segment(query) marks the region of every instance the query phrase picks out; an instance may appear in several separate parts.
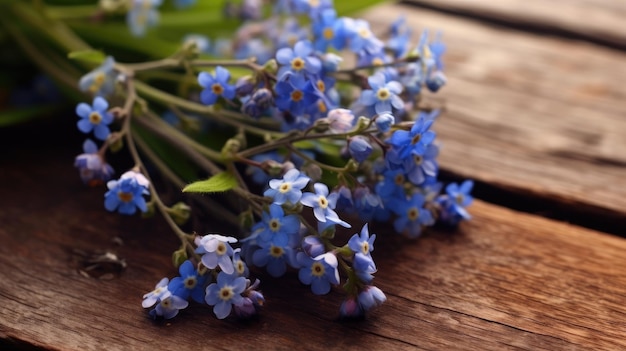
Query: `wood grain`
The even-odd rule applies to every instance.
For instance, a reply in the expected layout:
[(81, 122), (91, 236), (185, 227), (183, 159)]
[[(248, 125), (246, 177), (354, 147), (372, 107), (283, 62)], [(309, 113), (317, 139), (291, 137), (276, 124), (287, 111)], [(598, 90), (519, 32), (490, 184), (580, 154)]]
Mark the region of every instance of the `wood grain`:
[(503, 0), (496, 1), (481, 0), (406, 0), (402, 2), (439, 10), (489, 20), (511, 26), (516, 26), (583, 39), (626, 50), (626, 27), (624, 21), (626, 17), (626, 3), (622, 1), (606, 0)]
[[(195, 305), (167, 323), (153, 323), (140, 306), (141, 298), (163, 275), (174, 276), (168, 254), (176, 248), (176, 241), (161, 219), (149, 220), (106, 213), (102, 207), (102, 189), (84, 188), (70, 166), (77, 143), (70, 148), (49, 147), (45, 152), (38, 148), (19, 147), (15, 153), (2, 155), (0, 214), (0, 341), (19, 340), (48, 349), (71, 350), (112, 350), (193, 349), (396, 349), (401, 350), (504, 349), (531, 350), (608, 349), (626, 346), (623, 334), (626, 329), (626, 272), (622, 269), (626, 263), (626, 240), (477, 202), (470, 208), (475, 218), (455, 232), (433, 232), (414, 242), (392, 234), (386, 225), (375, 225), (373, 229), (379, 236), (374, 254), (379, 270), (375, 283), (387, 293), (388, 301), (364, 321), (342, 322), (337, 320), (337, 309), (343, 298), (338, 290), (325, 297), (313, 296), (308, 287), (298, 284), (296, 272), (289, 272), (284, 279), (273, 279), (261, 273), (262, 286), (268, 302), (258, 319), (244, 323), (233, 320), (219, 321), (213, 317), (209, 308)], [(71, 251), (75, 249), (93, 251), (110, 249), (126, 259), (130, 267), (118, 279), (104, 281), (86, 278), (78, 273)], [(125, 244), (119, 247), (110, 242), (113, 237), (121, 237)]]
[(434, 31), (441, 30), (448, 50), (444, 58), (448, 83), (435, 97), (444, 100), (447, 111), (435, 125), (442, 147), (440, 158), (442, 167), (465, 177), (521, 192), (548, 197), (591, 211), (600, 210), (623, 216), (626, 212), (626, 110), (626, 89), (622, 83), (626, 76), (626, 53), (586, 43), (549, 38), (512, 30), (505, 30), (476, 22), (404, 5), (385, 4), (366, 12), (364, 16), (382, 33), (384, 26), (402, 14), (418, 34), (424, 27)]

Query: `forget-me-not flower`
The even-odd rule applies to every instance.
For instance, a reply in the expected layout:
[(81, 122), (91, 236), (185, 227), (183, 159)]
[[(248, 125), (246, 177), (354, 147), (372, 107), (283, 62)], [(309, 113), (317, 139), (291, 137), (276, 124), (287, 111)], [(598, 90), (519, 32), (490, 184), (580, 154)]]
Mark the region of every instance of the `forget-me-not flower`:
[(302, 189), (307, 185), (311, 178), (301, 174), (298, 170), (294, 168), (286, 172), (282, 180), (278, 179), (273, 179), (269, 181), (270, 188), (264, 192), (264, 196), (271, 197), (273, 198), (273, 203), (279, 205), (286, 203), (296, 204), (302, 196)]
[(246, 287), (246, 278), (230, 275), (225, 272), (220, 272), (217, 277), (217, 282), (209, 285), (206, 289), (206, 293), (205, 300), (208, 305), (214, 306), (213, 311), (218, 319), (225, 319), (231, 312), (233, 304), (237, 306), (244, 304), (243, 298), (241, 295)]
[(230, 76), (230, 72), (226, 69), (218, 65), (215, 70), (215, 74), (214, 76), (206, 72), (201, 72), (198, 76), (198, 83), (204, 88), (200, 95), (201, 102), (207, 105), (211, 105), (215, 104), (219, 96), (229, 99), (233, 99), (235, 96), (235, 86), (228, 83)]
[(110, 133), (110, 130), (108, 126), (114, 119), (112, 115), (107, 112), (109, 105), (105, 99), (99, 96), (95, 97), (91, 106), (86, 103), (79, 103), (76, 108), (76, 113), (80, 118), (77, 124), (79, 130), (84, 133), (90, 133), (93, 129), (95, 137), (101, 140), (106, 140)]
[(114, 172), (113, 168), (108, 164), (98, 152), (99, 151), (97, 145), (92, 140), (88, 139), (83, 143), (83, 149), (84, 153), (76, 156), (74, 166), (78, 168), (81, 179), (86, 184), (92, 185), (97, 185), (109, 180)]
[(314, 184), (315, 193), (308, 192), (303, 194), (301, 201), (303, 205), (313, 208), (315, 218), (319, 221), (322, 222), (330, 221), (334, 223), (339, 224), (347, 228), (351, 228), (351, 225), (340, 219), (334, 209), (339, 196), (336, 192), (329, 195), (328, 187), (322, 183), (318, 183)]
[(332, 284), (334, 285), (339, 284), (339, 274), (337, 269), (338, 263), (337, 257), (332, 253), (328, 252), (319, 256), (312, 258), (300, 251), (297, 256), (298, 263), (302, 266), (299, 271), (298, 277), (301, 282), (306, 285), (311, 285), (312, 292), (317, 295), (323, 295), (329, 292)]
[(180, 276), (173, 278), (168, 285), (168, 289), (173, 294), (187, 300), (191, 296), (195, 302), (203, 303), (204, 297), (204, 283), (207, 277), (204, 275), (199, 275), (193, 264), (188, 259), (180, 265), (179, 270)]
[(392, 107), (398, 110), (404, 110), (404, 101), (398, 96), (402, 91), (402, 85), (396, 81), (391, 81), (387, 82), (384, 74), (380, 72), (368, 78), (368, 82), (371, 89), (367, 89), (363, 90), (359, 100), (359, 102), (366, 106), (372, 106), (377, 114), (381, 114), (387, 112), (392, 111)]
[(131, 215), (135, 213), (138, 207), (143, 212), (147, 212), (147, 205), (143, 195), (149, 195), (148, 187), (149, 185), (148, 179), (139, 172), (130, 171), (123, 174), (119, 180), (112, 180), (107, 183), (108, 190), (105, 194), (105, 208), (109, 211), (114, 211), (117, 209), (119, 213)]
[(201, 262), (209, 269), (214, 269), (219, 266), (224, 273), (231, 274), (234, 272), (234, 266), (231, 257), (233, 253), (233, 249), (230, 244), (237, 242), (237, 239), (215, 234), (209, 234), (199, 238), (198, 236), (195, 240), (195, 244), (197, 245), (196, 253), (202, 254)]

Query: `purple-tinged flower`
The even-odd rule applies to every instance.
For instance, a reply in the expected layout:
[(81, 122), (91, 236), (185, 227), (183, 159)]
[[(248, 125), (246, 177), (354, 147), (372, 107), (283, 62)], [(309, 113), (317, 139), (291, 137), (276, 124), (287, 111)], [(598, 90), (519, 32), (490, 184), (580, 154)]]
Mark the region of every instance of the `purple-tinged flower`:
[(115, 61), (113, 57), (107, 56), (103, 63), (98, 67), (81, 78), (79, 82), (79, 89), (84, 92), (88, 92), (96, 96), (104, 96), (113, 92), (114, 88), (115, 74), (114, 69)]
[(321, 60), (313, 55), (313, 48), (311, 42), (307, 40), (301, 40), (296, 43), (293, 49), (287, 47), (278, 50), (276, 54), (276, 59), (279, 64), (282, 65), (277, 74), (278, 80), (283, 80), (285, 75), (289, 73), (294, 74), (304, 74), (305, 72), (311, 75), (317, 74), (321, 69)]
[(366, 255), (360, 252), (355, 253), (352, 264), (355, 273), (360, 280), (368, 285), (374, 279), (373, 275), (377, 270), (375, 263), (370, 255)]
[(207, 72), (201, 72), (198, 76), (198, 83), (204, 88), (200, 96), (201, 101), (206, 105), (211, 105), (215, 104), (219, 96), (229, 99), (233, 99), (235, 96), (235, 89), (234, 85), (227, 84), (230, 78), (230, 72), (226, 69), (218, 65), (215, 70), (215, 77)]
[[(240, 305), (233, 305), (233, 310), (236, 315), (241, 318), (248, 318), (257, 314), (257, 309), (265, 303), (265, 299), (262, 293), (256, 290), (255, 290), (261, 282), (259, 280), (255, 280), (253, 284), (246, 288), (243, 294), (243, 303)], [(249, 281), (246, 282), (249, 284)]]
[(147, 212), (147, 205), (143, 195), (149, 195), (148, 187), (149, 181), (141, 173), (130, 171), (123, 174), (119, 180), (112, 180), (107, 183), (108, 190), (105, 194), (105, 208), (109, 211), (114, 211), (117, 209), (119, 213), (131, 215), (135, 213), (138, 207), (143, 212)]
[(333, 133), (343, 133), (347, 132), (352, 129), (354, 122), (355, 117), (351, 110), (347, 109), (338, 108), (329, 111), (326, 118), (329, 124), (329, 131)]
[(142, 307), (149, 308), (162, 299), (170, 295), (168, 288), (169, 279), (165, 277), (156, 285), (154, 290), (148, 293), (143, 296)]
[(270, 188), (264, 192), (264, 196), (273, 198), (273, 203), (279, 205), (287, 203), (294, 204), (298, 203), (302, 196), (302, 189), (307, 185), (310, 180), (310, 178), (300, 173), (297, 169), (291, 169), (284, 175), (282, 180), (277, 179), (273, 179), (269, 181)]
[(150, 311), (150, 315), (154, 318), (161, 316), (166, 319), (170, 319), (176, 316), (179, 312), (179, 311), (188, 307), (188, 302), (182, 298), (175, 295), (169, 294), (169, 296), (162, 298), (153, 310)]
[(365, 137), (358, 135), (349, 139), (348, 150), (350, 154), (357, 162), (361, 163), (367, 159), (373, 151), (372, 147)]
[(386, 301), (386, 297), (384, 293), (378, 288), (374, 286), (370, 285), (364, 288), (359, 294), (357, 299), (359, 304), (364, 311), (367, 311), (375, 307), (379, 306)]
[(424, 207), (425, 199), (423, 195), (416, 193), (410, 198), (403, 201), (398, 201), (390, 203), (389, 205), (394, 213), (399, 217), (393, 222), (396, 232), (401, 233), (406, 230), (409, 237), (418, 237), (421, 233), (422, 226), (428, 226), (433, 224), (434, 220), (430, 211)]
[(83, 149), (84, 153), (76, 156), (74, 166), (79, 169), (80, 176), (83, 182), (91, 186), (99, 185), (109, 180), (114, 172), (113, 168), (108, 164), (98, 152), (98, 147), (92, 140), (88, 139), (83, 144)]
[(206, 289), (206, 295), (205, 300), (208, 305), (214, 306), (213, 311), (218, 319), (225, 319), (231, 312), (233, 305), (237, 306), (241, 306), (244, 302), (243, 298), (240, 294), (246, 289), (246, 278), (242, 277), (237, 277), (230, 275), (225, 272), (220, 272), (217, 277), (217, 282), (209, 285)]
[(378, 73), (368, 78), (368, 82), (371, 88), (363, 90), (359, 100), (359, 102), (366, 106), (373, 106), (376, 113), (380, 114), (391, 111), (392, 107), (398, 110), (404, 110), (404, 103), (398, 95), (402, 92), (402, 85), (396, 81), (392, 81), (386, 82), (385, 76), (381, 73)]
[(126, 20), (130, 30), (133, 35), (139, 37), (144, 35), (148, 27), (153, 27), (159, 22), (159, 12), (155, 9), (162, 4), (162, 0), (132, 0), (131, 7), (127, 14)]
[(343, 301), (340, 307), (340, 316), (343, 318), (359, 318), (363, 316), (364, 312), (360, 305), (355, 298), (350, 297)]
[(172, 279), (168, 286), (168, 290), (172, 292), (172, 294), (184, 299), (187, 299), (191, 296), (193, 300), (199, 303), (202, 303), (204, 299), (204, 286), (207, 276), (199, 275), (193, 264), (188, 259), (179, 266), (179, 272), (180, 276)]
[(233, 254), (233, 249), (230, 244), (237, 242), (237, 239), (215, 234), (209, 234), (202, 237), (196, 237), (195, 242), (197, 248), (195, 252), (201, 254), (203, 254), (201, 260), (206, 267), (210, 269), (215, 269), (218, 265), (225, 274), (233, 274), (235, 270), (231, 258)]
[(310, 235), (303, 238), (301, 246), (304, 252), (311, 257), (315, 257), (325, 253), (325, 249), (324, 245), (320, 239), (320, 238), (314, 235)]
[(337, 258), (334, 254), (329, 252), (313, 258), (300, 251), (297, 256), (298, 263), (303, 267), (299, 271), (298, 277), (301, 282), (306, 285), (311, 285), (312, 292), (317, 295), (322, 295), (327, 294), (330, 290), (331, 284), (335, 285), (339, 284), (339, 274), (337, 269), (338, 263)]
[(109, 106), (107, 101), (103, 98), (98, 96), (95, 97), (91, 106), (86, 103), (79, 103), (76, 108), (76, 113), (80, 118), (77, 124), (79, 130), (84, 133), (90, 133), (93, 129), (95, 137), (101, 140), (106, 140), (110, 133), (108, 125), (113, 121), (113, 117), (107, 110)]
[(351, 225), (340, 219), (334, 209), (339, 196), (336, 192), (329, 195), (328, 187), (322, 183), (318, 183), (314, 184), (315, 193), (308, 192), (303, 194), (301, 201), (303, 205), (313, 208), (314, 214), (318, 221), (323, 222), (330, 221), (334, 223), (339, 224), (347, 228), (351, 228)]

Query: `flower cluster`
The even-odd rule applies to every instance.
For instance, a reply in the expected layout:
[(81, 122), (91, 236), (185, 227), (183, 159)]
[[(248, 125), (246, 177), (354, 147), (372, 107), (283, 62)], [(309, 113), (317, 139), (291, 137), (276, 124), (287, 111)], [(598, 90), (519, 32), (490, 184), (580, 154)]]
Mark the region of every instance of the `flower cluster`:
[(164, 278), (156, 285), (154, 290), (144, 295), (142, 305), (145, 308), (155, 307), (150, 310), (151, 317), (161, 317), (168, 319), (175, 317), (181, 310), (187, 308), (189, 298), (198, 303), (205, 303), (212, 307), (217, 318), (224, 319), (232, 313), (240, 317), (249, 317), (255, 315), (258, 309), (265, 301), (263, 294), (257, 290), (260, 281), (251, 282), (248, 278), (249, 272), (245, 262), (240, 259), (240, 249), (233, 249), (230, 244), (237, 242), (236, 238), (212, 234), (194, 239), (198, 249), (194, 251), (200, 255), (200, 261), (196, 267), (191, 260), (185, 260), (179, 267), (179, 275), (171, 280)]
[[(415, 239), (437, 222), (452, 226), (471, 218), (466, 209), (472, 202), (472, 181), (443, 185), (438, 179), (439, 144), (433, 126), (441, 111), (427, 102), (426, 90), (435, 93), (446, 84), (442, 60), (445, 48), (438, 34), (432, 42), (427, 30), (412, 44), (411, 31), (403, 18), (391, 24), (386, 41), (375, 35), (367, 21), (339, 16), (331, 1), (281, 0), (269, 11), (263, 11), (261, 1), (243, 1), (238, 5), (230, 5), (224, 13), (247, 20), (232, 39), (209, 39), (195, 33), (184, 37), (180, 50), (169, 59), (123, 65), (108, 56), (99, 67), (81, 79), (80, 88), (94, 96), (93, 104), (81, 103), (76, 109), (79, 130), (103, 141), (99, 150), (93, 141), (86, 142), (75, 163), (84, 182), (91, 184), (106, 182), (105, 209), (125, 214), (161, 212), (181, 240), (181, 248), (174, 254), (180, 277), (161, 280), (154, 290), (144, 296), (143, 307), (151, 309), (151, 315), (170, 319), (188, 306), (188, 299), (211, 306), (219, 320), (233, 314), (242, 317), (253, 316), (265, 299), (257, 289), (260, 281), (248, 279), (249, 269), (262, 269), (273, 277), (281, 277), (290, 269), (317, 295), (326, 295), (336, 287), (343, 289), (347, 297), (338, 310), (343, 317), (360, 317), (386, 300), (385, 294), (372, 283), (377, 267), (372, 256), (376, 235), (369, 232), (380, 223), (390, 223), (396, 233)], [(166, 206), (147, 176), (151, 166), (175, 183), (193, 182), (182, 191), (207, 193), (229, 191), (240, 201), (225, 201), (223, 210), (236, 212), (235, 222), (244, 232), (240, 248), (233, 249), (236, 238), (212, 234), (201, 237), (185, 233), (179, 226), (189, 217), (190, 207), (183, 205)], [(132, 33), (139, 35), (156, 22), (160, 0), (133, 0), (127, 16)], [(103, 157), (123, 140), (127, 146), (136, 165), (117, 180), (110, 180), (113, 171)], [(160, 150), (174, 149), (195, 167), (188, 173), (208, 175), (207, 180), (181, 179), (188, 164), (163, 157), (144, 141), (144, 132), (162, 141)], [(180, 75), (179, 84), (168, 91), (135, 82), (143, 71), (160, 70), (156, 76), (174, 80)], [(353, 56), (354, 67), (341, 67), (345, 56)], [(116, 120), (123, 126), (113, 133), (108, 127)], [(224, 59), (208, 60), (206, 55), (217, 55)], [(177, 1), (182, 8), (194, 1)], [(263, 19), (262, 14), (272, 12), (271, 18)], [(194, 75), (196, 85), (190, 84), (190, 75)], [(226, 140), (216, 147), (215, 140)], [(182, 97), (169, 92), (181, 91)]]

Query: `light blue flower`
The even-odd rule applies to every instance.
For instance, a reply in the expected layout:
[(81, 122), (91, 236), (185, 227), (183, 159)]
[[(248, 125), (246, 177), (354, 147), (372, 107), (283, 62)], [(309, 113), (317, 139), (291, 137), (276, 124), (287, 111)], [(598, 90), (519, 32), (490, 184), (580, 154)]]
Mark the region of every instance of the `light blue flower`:
[(360, 234), (355, 234), (349, 239), (348, 244), (349, 248), (355, 253), (361, 253), (364, 255), (369, 255), (374, 249), (374, 243), (376, 236), (376, 234), (369, 235), (368, 224), (366, 223), (362, 228)]
[(257, 238), (257, 245), (264, 247), (270, 244), (281, 246), (289, 245), (293, 243), (294, 241), (292, 237), (297, 236), (300, 226), (300, 222), (297, 216), (293, 214), (285, 216), (284, 211), (280, 205), (275, 204), (271, 204), (269, 208), (269, 212), (265, 211), (263, 212), (261, 221), (253, 226), (252, 231)]
[(313, 185), (316, 193), (312, 193), (308, 192), (303, 194), (301, 201), (303, 205), (313, 208), (315, 218), (319, 221), (322, 222), (330, 221), (334, 223), (339, 224), (347, 228), (352, 226), (340, 219), (334, 209), (339, 196), (336, 192), (329, 195), (328, 187), (322, 183), (317, 183)]
[(404, 101), (398, 96), (402, 91), (402, 85), (396, 81), (391, 81), (387, 82), (383, 73), (378, 73), (368, 78), (368, 82), (371, 89), (363, 90), (359, 100), (359, 102), (366, 106), (373, 106), (376, 113), (380, 114), (392, 111), (392, 107), (397, 110), (404, 110)]
[(301, 282), (306, 285), (311, 285), (312, 292), (317, 295), (323, 295), (328, 293), (331, 288), (331, 284), (335, 285), (339, 284), (339, 274), (337, 269), (338, 263), (337, 258), (334, 254), (329, 252), (313, 258), (300, 251), (297, 256), (298, 263), (302, 266), (299, 271), (298, 277)]
[(109, 180), (114, 172), (113, 168), (108, 164), (98, 152), (99, 151), (97, 145), (92, 140), (88, 139), (83, 143), (83, 149), (84, 153), (76, 156), (74, 166), (78, 168), (80, 176), (83, 182), (92, 186), (100, 184)]
[(168, 289), (169, 279), (165, 277), (157, 283), (154, 290), (148, 293), (143, 296), (142, 307), (147, 308), (152, 306), (163, 298), (168, 296), (171, 294)]
[(153, 317), (161, 316), (166, 319), (170, 319), (176, 316), (179, 312), (181, 310), (188, 307), (188, 302), (182, 298), (175, 295), (170, 294), (166, 297), (163, 297), (159, 302), (154, 309), (150, 311), (150, 315)]
[(307, 185), (311, 178), (301, 174), (298, 170), (294, 168), (285, 173), (282, 180), (277, 179), (273, 179), (269, 181), (270, 188), (264, 192), (264, 196), (273, 198), (273, 203), (279, 205), (287, 203), (293, 204), (297, 204), (302, 196), (302, 189)]
[(372, 153), (373, 149), (371, 145), (365, 137), (358, 135), (349, 139), (348, 148), (349, 153), (357, 162), (361, 163), (367, 159), (370, 155)]
[(374, 120), (376, 126), (379, 131), (384, 133), (389, 131), (391, 127), (395, 122), (395, 117), (389, 112), (385, 112), (377, 115)]
[(79, 89), (84, 92), (88, 92), (96, 96), (105, 96), (111, 94), (114, 89), (115, 74), (114, 69), (115, 61), (113, 57), (107, 56), (101, 65), (81, 78), (79, 82)]
[(416, 193), (410, 198), (403, 201), (392, 202), (389, 205), (394, 213), (399, 216), (394, 222), (394, 228), (399, 233), (406, 231), (409, 237), (418, 237), (421, 233), (422, 226), (428, 226), (433, 224), (434, 220), (430, 211), (424, 207), (425, 199), (423, 195)]
[(229, 99), (233, 99), (235, 96), (235, 86), (227, 83), (230, 78), (230, 72), (226, 69), (218, 65), (215, 70), (215, 77), (207, 72), (201, 72), (198, 76), (198, 83), (204, 88), (200, 96), (201, 101), (206, 105), (211, 105), (215, 104), (219, 96)]
[(244, 303), (243, 297), (241, 295), (244, 291), (246, 287), (246, 278), (242, 277), (236, 277), (225, 272), (220, 272), (217, 277), (217, 282), (209, 285), (206, 289), (206, 295), (205, 300), (208, 305), (214, 306), (213, 311), (218, 319), (225, 319), (231, 312), (233, 305), (240, 306)]
[(375, 307), (379, 306), (386, 301), (386, 297), (384, 293), (378, 288), (374, 286), (369, 285), (364, 288), (359, 294), (357, 299), (359, 304), (364, 311), (367, 311)]
[(215, 234), (209, 234), (200, 238), (198, 237), (194, 240), (197, 247), (195, 253), (203, 254), (201, 260), (206, 267), (210, 269), (214, 269), (219, 266), (224, 273), (229, 274), (233, 274), (234, 268), (231, 257), (233, 254), (233, 249), (230, 244), (237, 242), (237, 239)]
[(148, 28), (156, 25), (159, 20), (159, 13), (156, 8), (162, 4), (162, 0), (132, 0), (131, 7), (127, 14), (126, 20), (130, 30), (133, 35), (139, 37), (143, 36)]
[(110, 133), (110, 130), (108, 126), (114, 119), (112, 115), (107, 112), (108, 106), (108, 102), (103, 98), (99, 96), (95, 97), (91, 106), (86, 103), (79, 103), (76, 108), (76, 113), (80, 118), (77, 124), (79, 130), (84, 133), (90, 133), (93, 129), (95, 137), (101, 140), (106, 140)]
[(282, 80), (285, 74), (303, 74), (307, 73), (311, 75), (319, 73), (321, 69), (321, 61), (318, 57), (312, 56), (314, 50), (310, 41), (306, 40), (301, 40), (296, 43), (293, 49), (289, 48), (290, 47), (279, 49), (276, 54), (276, 60), (281, 66), (277, 74), (278, 79)]

